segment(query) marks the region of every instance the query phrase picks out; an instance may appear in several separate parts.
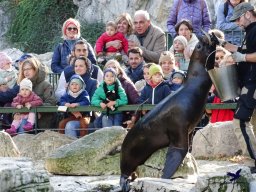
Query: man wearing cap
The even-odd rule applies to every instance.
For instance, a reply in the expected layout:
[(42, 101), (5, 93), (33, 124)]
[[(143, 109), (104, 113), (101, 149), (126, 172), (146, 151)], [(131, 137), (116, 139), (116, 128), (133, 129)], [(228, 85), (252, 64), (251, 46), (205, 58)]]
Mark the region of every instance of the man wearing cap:
[(250, 124), (251, 117), (256, 106), (256, 41), (256, 10), (250, 3), (244, 2), (237, 5), (234, 9), (233, 15), (230, 19), (230, 21), (235, 22), (239, 26), (244, 29), (246, 34), (241, 46), (241, 47), (225, 42), (221, 42), (222, 46), (231, 52), (234, 60), (238, 66), (238, 71), (239, 85), (241, 89), (241, 93), (239, 99), (237, 103), (238, 104), (235, 113), (233, 122), (235, 130), (236, 135), (239, 141), (242, 148), (243, 152), (248, 152), (251, 158), (255, 160), (255, 167), (251, 168), (251, 172), (256, 172), (256, 141), (255, 136), (253, 132), (253, 127), (251, 123)]

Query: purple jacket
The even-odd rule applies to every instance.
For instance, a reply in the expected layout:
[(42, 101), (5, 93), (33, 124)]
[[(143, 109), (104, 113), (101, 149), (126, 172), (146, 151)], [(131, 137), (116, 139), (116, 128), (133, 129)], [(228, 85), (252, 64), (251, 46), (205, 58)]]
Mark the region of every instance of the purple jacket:
[(31, 94), (27, 97), (22, 97), (18, 92), (18, 95), (14, 98), (12, 103), (11, 104), (12, 107), (17, 107), (17, 105), (23, 105), (23, 107), (26, 103), (30, 103), (32, 107), (39, 106), (43, 104), (43, 102), (41, 98), (33, 92), (31, 92)]
[(128, 100), (128, 104), (134, 104), (138, 103), (139, 96), (138, 91), (137, 91), (133, 82), (128, 80), (123, 77), (119, 76), (121, 77), (118, 78), (121, 83), (121, 84), (127, 95)]
[(171, 8), (169, 16), (167, 20), (167, 27), (169, 34), (170, 32), (173, 38), (176, 35), (175, 26), (178, 23), (183, 19), (186, 19), (191, 21), (194, 31), (194, 32), (197, 36), (201, 36), (202, 34), (201, 29), (202, 29), (207, 32), (210, 28), (211, 26), (211, 22), (209, 14), (209, 11), (205, 0), (174, 0), (172, 8)]

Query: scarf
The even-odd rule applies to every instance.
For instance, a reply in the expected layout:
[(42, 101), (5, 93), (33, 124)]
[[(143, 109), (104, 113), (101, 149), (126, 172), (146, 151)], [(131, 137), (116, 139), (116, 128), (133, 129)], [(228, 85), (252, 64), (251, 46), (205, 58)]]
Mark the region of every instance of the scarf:
[(137, 34), (136, 35), (139, 41), (141, 46), (143, 45), (143, 42), (149, 31), (151, 27), (151, 24), (146, 31), (142, 34), (135, 33)]

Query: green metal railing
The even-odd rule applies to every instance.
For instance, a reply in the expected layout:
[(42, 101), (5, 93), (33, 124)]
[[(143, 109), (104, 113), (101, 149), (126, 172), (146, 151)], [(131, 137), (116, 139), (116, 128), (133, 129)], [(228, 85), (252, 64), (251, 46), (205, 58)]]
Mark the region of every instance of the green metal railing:
[[(39, 130), (37, 126), (37, 117), (38, 113), (48, 113), (50, 112), (55, 113), (59, 112), (58, 110), (58, 106), (40, 106), (38, 107), (34, 107), (30, 109), (24, 108), (20, 109), (9, 107), (0, 107), (0, 113), (18, 113), (29, 112), (33, 112), (36, 114), (35, 123), (35, 132), (37, 133)], [(155, 105), (145, 104), (141, 105), (126, 105), (118, 107), (118, 111), (134, 111), (149, 110), (153, 109)], [(73, 112), (77, 111), (82, 112), (94, 112), (105, 111), (101, 109), (103, 108), (92, 106), (79, 106), (81, 107), (69, 108), (68, 108), (67, 112)], [(210, 104), (206, 104), (206, 109), (235, 109), (237, 104), (235, 103), (230, 103), (214, 104), (208, 103)], [(52, 128), (52, 130), (57, 130), (57, 128)], [(44, 129), (39, 129), (42, 130), (46, 130)]]

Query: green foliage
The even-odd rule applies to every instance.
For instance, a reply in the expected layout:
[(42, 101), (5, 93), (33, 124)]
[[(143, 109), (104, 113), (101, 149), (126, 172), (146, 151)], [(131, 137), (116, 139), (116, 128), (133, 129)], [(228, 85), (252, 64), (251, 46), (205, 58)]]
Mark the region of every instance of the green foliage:
[(13, 21), (10, 29), (8, 33), (8, 37), (11, 42), (18, 48), (25, 52), (44, 53), (48, 51), (52, 51), (55, 44), (61, 40), (61, 30), (63, 22), (70, 17), (74, 17), (77, 11), (77, 7), (74, 5), (72, 0), (19, 0), (17, 5), (15, 8), (16, 15)]
[(85, 39), (94, 47), (96, 41), (99, 36), (104, 32), (105, 32), (105, 24), (102, 22), (94, 23), (90, 24), (85, 22), (83, 23), (81, 23), (81, 36)]

